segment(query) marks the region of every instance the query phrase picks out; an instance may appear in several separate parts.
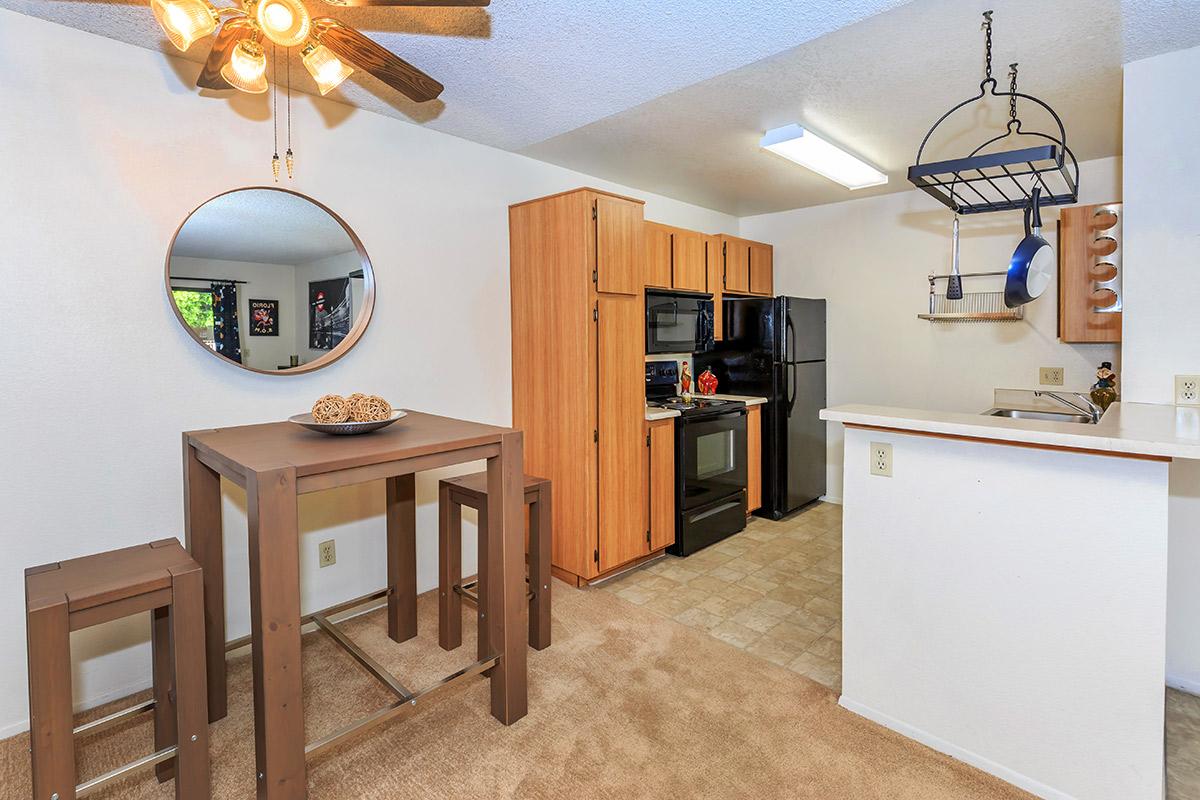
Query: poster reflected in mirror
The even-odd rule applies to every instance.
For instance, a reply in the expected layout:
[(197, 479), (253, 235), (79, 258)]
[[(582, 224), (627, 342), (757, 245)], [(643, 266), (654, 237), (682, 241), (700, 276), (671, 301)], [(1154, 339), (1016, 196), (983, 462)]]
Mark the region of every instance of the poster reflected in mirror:
[(350, 278), (341, 278), (309, 282), (309, 348), (316, 350), (331, 350), (340, 344), (349, 333), (352, 319), (352, 308)]
[(251, 325), (248, 333), (252, 336), (279, 336), (279, 304), (279, 300), (249, 299), (248, 304), (251, 321)]

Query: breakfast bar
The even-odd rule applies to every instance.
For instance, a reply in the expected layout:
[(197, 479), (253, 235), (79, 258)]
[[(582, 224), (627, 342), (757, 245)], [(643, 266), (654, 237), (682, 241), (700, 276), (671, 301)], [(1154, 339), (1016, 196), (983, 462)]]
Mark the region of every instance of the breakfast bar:
[[(221, 476), (246, 489), (248, 507), (251, 632), (254, 686), (257, 797), (287, 800), (306, 797), (306, 760), (338, 741), (363, 732), (413, 707), (429, 690), (411, 691), (341, 634), (329, 618), (358, 602), (302, 616), (300, 601), (297, 495), (377, 480), (387, 481), (388, 588), (359, 599), (365, 602), (386, 595), (389, 638), (398, 643), (416, 636), (415, 472), (481, 460), (487, 462), (487, 563), (479, 566), (487, 575), (487, 630), (491, 653), (431, 688), (490, 669), (491, 713), (504, 724), (512, 724), (527, 713), (524, 607), (526, 598), (524, 567), (523, 434), (515, 430), (411, 411), (396, 424), (366, 436), (325, 436), (286, 422), (187, 432), (183, 436), (186, 547), (203, 568), (210, 722), (226, 715), (225, 654), (231, 643), (226, 643), (220, 480)], [(397, 696), (396, 702), (320, 741), (305, 744), (300, 629), (307, 620), (317, 623)]]
[(1200, 410), (1117, 402), (1096, 425), (862, 405), (829, 407), (820, 416), (845, 426), (843, 533), (843, 659), (842, 706), (1043, 797), (1074, 797), (1100, 800), (1163, 797), (1164, 656), (1166, 652), (1169, 461), (1200, 458)]

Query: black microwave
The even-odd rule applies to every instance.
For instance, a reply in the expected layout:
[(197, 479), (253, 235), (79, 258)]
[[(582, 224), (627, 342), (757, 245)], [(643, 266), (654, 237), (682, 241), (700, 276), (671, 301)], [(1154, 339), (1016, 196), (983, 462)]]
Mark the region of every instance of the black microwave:
[(691, 353), (713, 350), (714, 345), (714, 312), (712, 296), (704, 293), (676, 292), (653, 290), (646, 290), (645, 295), (646, 310), (645, 321), (646, 354)]

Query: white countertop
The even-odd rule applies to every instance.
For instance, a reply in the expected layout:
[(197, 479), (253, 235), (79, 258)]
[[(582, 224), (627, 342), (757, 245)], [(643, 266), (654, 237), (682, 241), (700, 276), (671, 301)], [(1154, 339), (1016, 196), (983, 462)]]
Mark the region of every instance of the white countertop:
[(959, 413), (865, 405), (844, 405), (823, 409), (819, 418), (829, 421), (919, 432), (1017, 442), (1127, 454), (1200, 460), (1200, 408), (1140, 403), (1114, 403), (1097, 425), (985, 416), (981, 414)]
[(647, 406), (645, 410), (645, 418), (648, 422), (680, 416), (680, 412), (677, 410), (654, 407)]

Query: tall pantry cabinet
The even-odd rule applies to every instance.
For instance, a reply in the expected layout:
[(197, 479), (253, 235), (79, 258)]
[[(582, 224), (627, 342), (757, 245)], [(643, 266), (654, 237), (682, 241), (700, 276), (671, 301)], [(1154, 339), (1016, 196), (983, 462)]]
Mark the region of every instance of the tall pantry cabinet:
[(553, 562), (559, 577), (589, 579), (646, 555), (646, 530), (641, 498), (645, 491), (644, 389), (643, 202), (592, 189), (581, 189), (510, 206), (510, 262), (512, 319), (513, 426), (524, 431), (525, 472), (552, 480)]

